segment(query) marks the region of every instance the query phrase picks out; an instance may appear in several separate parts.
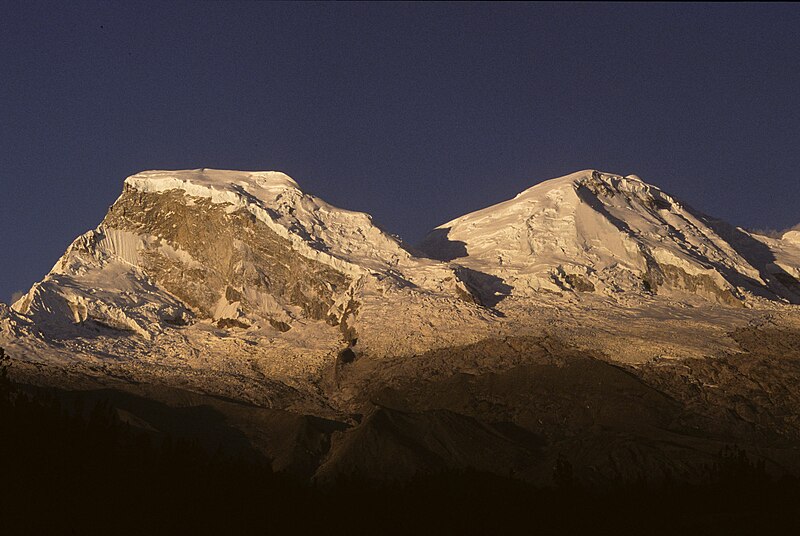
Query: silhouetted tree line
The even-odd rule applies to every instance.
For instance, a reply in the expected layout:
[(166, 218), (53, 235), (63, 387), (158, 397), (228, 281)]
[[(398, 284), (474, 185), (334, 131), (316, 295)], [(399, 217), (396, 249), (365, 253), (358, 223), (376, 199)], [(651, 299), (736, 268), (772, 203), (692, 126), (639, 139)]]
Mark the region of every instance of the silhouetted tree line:
[(122, 423), (108, 402), (67, 408), (53, 396), (23, 391), (8, 380), (6, 355), (0, 350), (0, 534), (310, 534), (726, 534), (797, 534), (800, 487), (795, 479), (772, 480), (761, 464), (753, 463), (741, 449), (726, 447), (703, 486), (670, 481), (656, 488), (643, 483), (619, 485), (601, 492), (582, 488), (576, 483), (570, 462), (561, 456), (554, 467), (552, 488), (538, 488), (516, 480), (466, 470), (423, 476), (402, 484), (380, 484), (361, 479), (347, 478), (324, 490), (272, 473), (267, 463), (205, 451), (192, 442), (178, 438), (160, 439)]

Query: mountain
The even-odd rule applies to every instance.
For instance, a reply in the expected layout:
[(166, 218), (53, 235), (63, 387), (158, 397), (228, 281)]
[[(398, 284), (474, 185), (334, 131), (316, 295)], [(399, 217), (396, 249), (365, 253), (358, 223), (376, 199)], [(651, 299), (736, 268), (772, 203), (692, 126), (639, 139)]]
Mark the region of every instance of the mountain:
[(443, 280), (454, 275), (445, 268), (411, 256), (398, 240), (375, 226), (369, 215), (337, 208), (302, 192), (291, 178), (279, 172), (236, 172), (205, 169), (173, 172), (145, 172), (126, 178), (124, 191), (97, 228), (77, 238), (47, 276), (13, 307), (47, 329), (56, 330), (86, 323), (134, 332), (147, 339), (157, 334), (166, 325), (184, 325), (196, 319), (210, 320), (220, 325), (288, 330), (294, 320), (324, 320), (338, 325), (347, 314), (356, 288), (366, 285), (366, 279), (381, 281), (384, 288), (412, 285), (447, 290)]
[(800, 297), (796, 256), (782, 266), (771, 246), (750, 234), (704, 215), (635, 176), (621, 176), (587, 170), (537, 184), (510, 200), (458, 218), (436, 228), (418, 247), (430, 257), (453, 262), (466, 268), (499, 277), (518, 294), (531, 295), (545, 291), (557, 292), (570, 290), (620, 296), (648, 292), (679, 297), (688, 294), (736, 306), (753, 295), (799, 303)]
[[(74, 376), (109, 377), (109, 367), (119, 376), (141, 382), (166, 381), (280, 408), (297, 403), (327, 415), (329, 406), (317, 393), (331, 361), (357, 342), (361, 351), (390, 352), (401, 345), (407, 352), (451, 343), (440, 327), (451, 324), (450, 337), (462, 341), (462, 328), (492, 315), (473, 306), (474, 298), (456, 272), (445, 264), (412, 255), (399, 240), (378, 228), (367, 214), (340, 209), (302, 192), (291, 178), (279, 172), (200, 170), (142, 172), (126, 179), (123, 191), (99, 226), (76, 239), (46, 277), (13, 305), (14, 313), (35, 328), (36, 336), (12, 338), (8, 346), (20, 346), (28, 360), (70, 370)], [(393, 336), (386, 336), (383, 322), (406, 307), (413, 316), (397, 317)], [(419, 330), (418, 315), (443, 320)], [(5, 323), (20, 326), (22, 320), (10, 319)]]
[(694, 479), (724, 444), (745, 445), (778, 472), (799, 470), (800, 423), (793, 416), (800, 401), (800, 241), (795, 230), (776, 239), (748, 232), (707, 216), (638, 178), (587, 170), (537, 184), (508, 201), (458, 218), (435, 229), (415, 248), (379, 228), (369, 215), (338, 208), (302, 191), (295, 181), (280, 172), (198, 170), (141, 172), (126, 179), (122, 193), (97, 228), (77, 237), (46, 277), (9, 308), (0, 305), (0, 343), (14, 358), (14, 376), (23, 383), (108, 396), (128, 422), (147, 430), (186, 432), (181, 415), (208, 415), (227, 424), (205, 428), (200, 417), (191, 422), (206, 438), (228, 433), (227, 443), (249, 443), (276, 466), (325, 483), (345, 474), (381, 479), (408, 478), (419, 472), (468, 467), (545, 482), (557, 457), (573, 459), (578, 477), (590, 482), (681, 474)]

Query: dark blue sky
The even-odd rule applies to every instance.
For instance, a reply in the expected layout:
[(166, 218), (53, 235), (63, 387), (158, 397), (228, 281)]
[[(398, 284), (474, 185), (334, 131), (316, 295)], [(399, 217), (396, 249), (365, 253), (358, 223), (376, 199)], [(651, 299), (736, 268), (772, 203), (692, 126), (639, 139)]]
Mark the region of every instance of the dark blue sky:
[(282, 170), (295, 178), (303, 189), (339, 206), (371, 212), (379, 224), (415, 243), (431, 228), (451, 218), (510, 197), (538, 181), (585, 168), (637, 174), (700, 209), (741, 226), (783, 228), (800, 222), (800, 5), (364, 4), (0, 2), (0, 255), (0, 301), (42, 277), (76, 236), (97, 225), (121, 190), (123, 177), (144, 169), (203, 167)]

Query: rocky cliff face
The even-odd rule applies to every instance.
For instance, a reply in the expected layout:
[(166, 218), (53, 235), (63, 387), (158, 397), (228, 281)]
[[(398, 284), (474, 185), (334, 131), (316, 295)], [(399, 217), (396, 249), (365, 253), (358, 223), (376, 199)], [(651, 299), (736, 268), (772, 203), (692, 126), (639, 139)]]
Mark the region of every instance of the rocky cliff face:
[(335, 307), (335, 301), (347, 292), (354, 278), (330, 266), (297, 253), (288, 239), (279, 235), (249, 212), (241, 208), (231, 211), (227, 205), (213, 203), (210, 199), (188, 197), (178, 189), (159, 193), (142, 193), (129, 186), (123, 195), (111, 208), (100, 228), (100, 234), (122, 232), (145, 238), (133, 261), (156, 282), (191, 308), (199, 317), (220, 320), (256, 321), (260, 315), (275, 322), (288, 322), (294, 316), (337, 322), (341, 316), (341, 310)]

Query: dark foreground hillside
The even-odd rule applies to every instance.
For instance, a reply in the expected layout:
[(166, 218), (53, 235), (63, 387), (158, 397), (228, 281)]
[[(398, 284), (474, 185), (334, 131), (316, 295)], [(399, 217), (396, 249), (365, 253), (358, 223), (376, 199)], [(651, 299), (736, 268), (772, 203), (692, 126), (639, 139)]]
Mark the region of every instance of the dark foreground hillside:
[(120, 421), (109, 403), (66, 405), (47, 393), (26, 391), (8, 381), (4, 367), (0, 387), (0, 522), (3, 534), (233, 534), (491, 534), (514, 533), (545, 534), (777, 534), (800, 529), (800, 483), (792, 478), (771, 479), (762, 468), (733, 446), (723, 450), (702, 484), (665, 483), (655, 487), (644, 482), (614, 486), (601, 490), (582, 489), (573, 482), (573, 468), (565, 458), (554, 464), (552, 487), (538, 488), (518, 481), (470, 471), (430, 474), (402, 484), (377, 485), (362, 481), (339, 481), (321, 489), (270, 471), (268, 462), (249, 452), (210, 452), (190, 440), (145, 433)]

